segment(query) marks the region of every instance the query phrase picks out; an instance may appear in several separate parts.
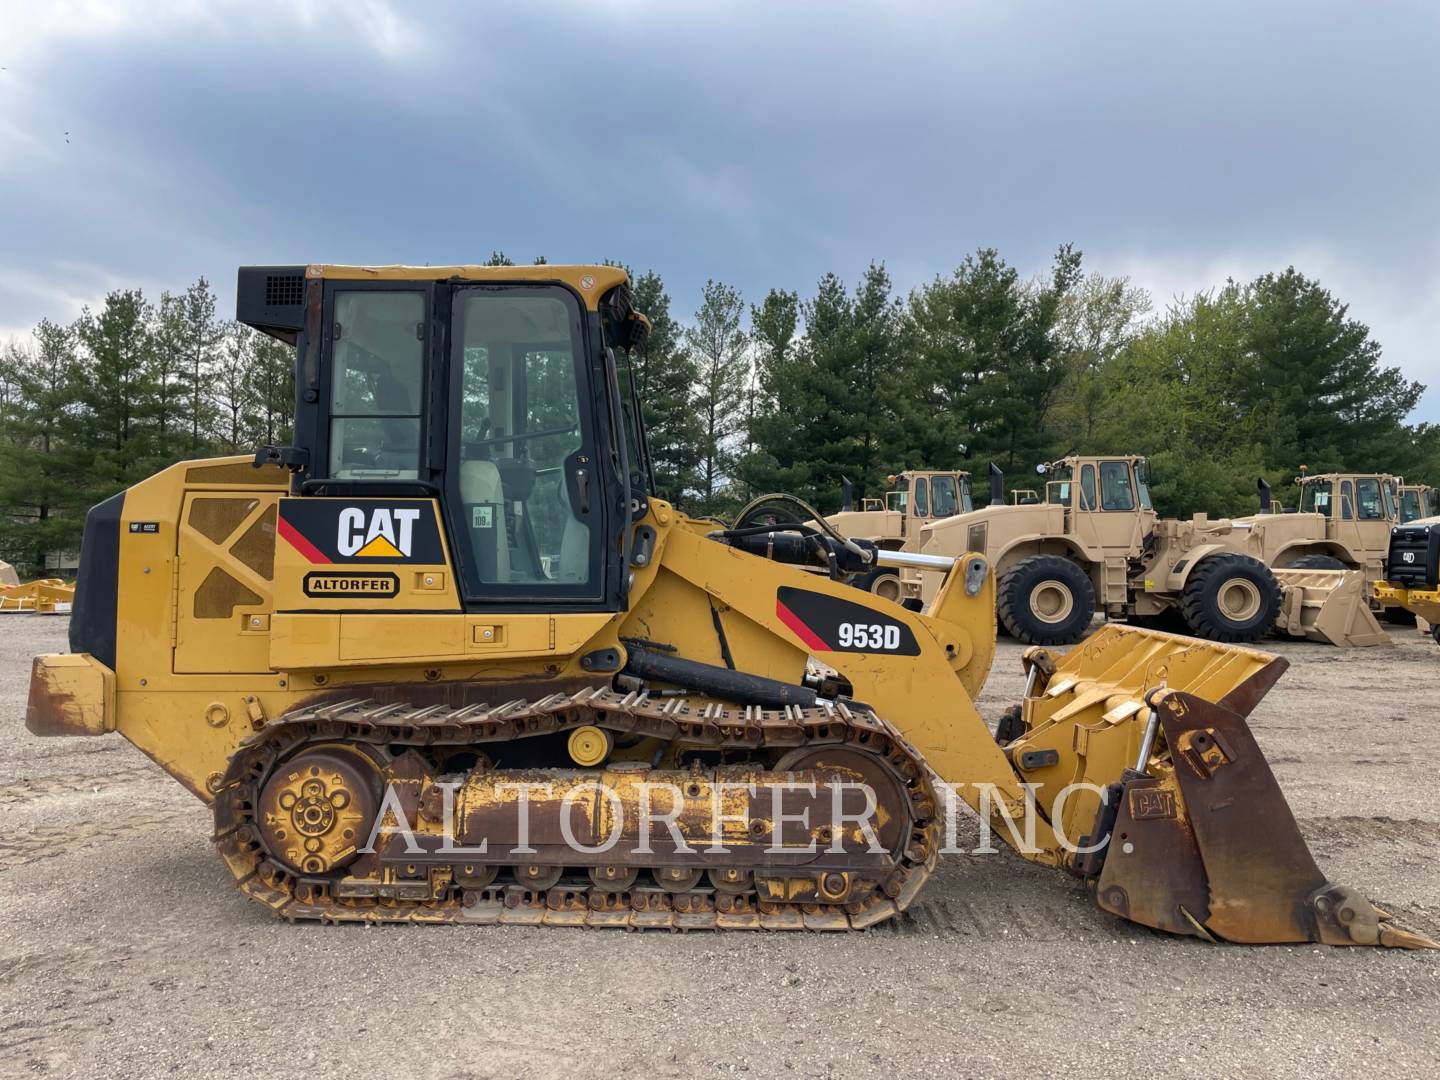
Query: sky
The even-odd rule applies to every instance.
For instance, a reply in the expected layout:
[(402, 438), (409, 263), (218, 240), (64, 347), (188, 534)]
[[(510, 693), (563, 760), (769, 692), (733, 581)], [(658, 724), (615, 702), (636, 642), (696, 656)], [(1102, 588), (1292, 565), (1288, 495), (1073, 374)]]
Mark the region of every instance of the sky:
[(968, 252), (991, 245), (1026, 274), (1044, 271), (1057, 245), (1074, 242), (1091, 270), (1130, 277), (1164, 307), (1172, 298), (1290, 265), (1321, 281), (1373, 330), (1387, 361), (1430, 387), (1412, 419), (1440, 422), (1440, 61), (1440, 6), (1432, 2), (1146, 2), (750, 3), (623, 0), (394, 4), (373, 0), (0, 3), (0, 341), (25, 336), (40, 317), (68, 320), (118, 286), (177, 290), (204, 274), (230, 308), (236, 267), (245, 263), (479, 263), (497, 248), (519, 261), (617, 261), (662, 273), (680, 315), (693, 311), (708, 277), (732, 284), (756, 301), (772, 286), (808, 291), (827, 270), (854, 282), (871, 259), (884, 261), (901, 291), (953, 270)]

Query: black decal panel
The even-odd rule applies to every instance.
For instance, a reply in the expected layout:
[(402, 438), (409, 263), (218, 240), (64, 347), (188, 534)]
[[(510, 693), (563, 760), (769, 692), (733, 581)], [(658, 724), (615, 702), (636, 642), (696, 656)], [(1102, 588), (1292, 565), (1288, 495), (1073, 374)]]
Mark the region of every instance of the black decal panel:
[(423, 565), (443, 565), (445, 561), (433, 500), (406, 500), (313, 498), (282, 498), (277, 525), (279, 535), (314, 565), (407, 563)]
[(396, 596), (399, 590), (399, 580), (397, 574), (333, 571), (313, 571), (306, 574), (303, 580), (303, 588), (306, 595), (312, 597), (351, 597), (388, 598)]
[(920, 647), (910, 627), (894, 617), (872, 607), (821, 593), (790, 587), (781, 587), (777, 592), (776, 616), (812, 650), (826, 652), (875, 653), (909, 656), (919, 655)]

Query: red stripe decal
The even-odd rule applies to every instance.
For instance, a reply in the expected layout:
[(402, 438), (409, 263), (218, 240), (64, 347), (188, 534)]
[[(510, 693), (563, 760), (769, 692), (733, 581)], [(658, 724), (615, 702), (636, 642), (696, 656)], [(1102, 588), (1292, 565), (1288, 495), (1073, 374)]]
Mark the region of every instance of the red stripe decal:
[(313, 564), (329, 564), (331, 561), (290, 523), (282, 517), (277, 521), (277, 531), (291, 546)]
[(777, 597), (776, 606), (776, 616), (809, 647), (815, 649), (823, 651), (832, 651), (830, 646), (826, 643), (807, 625), (781, 601)]

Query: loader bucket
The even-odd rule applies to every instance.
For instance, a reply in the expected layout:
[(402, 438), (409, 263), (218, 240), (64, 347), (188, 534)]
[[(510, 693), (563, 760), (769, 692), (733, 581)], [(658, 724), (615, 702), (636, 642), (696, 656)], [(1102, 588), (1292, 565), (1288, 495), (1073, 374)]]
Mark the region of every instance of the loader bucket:
[(1390, 640), (1370, 610), (1363, 576), (1358, 570), (1276, 569), (1272, 571), (1284, 591), (1280, 611), (1275, 632), (1342, 647), (1390, 644)]
[(1127, 778), (1121, 786), (1111, 843), (1096, 885), (1096, 900), (1103, 909), (1158, 929), (1240, 944), (1316, 942), (1332, 945), (1377, 945), (1411, 948), (1440, 948), (1429, 938), (1400, 928), (1356, 890), (1329, 881), (1316, 865), (1273, 774), (1241, 713), (1183, 692), (1170, 691), (1157, 696), (1155, 704), (1169, 755), (1169, 768)]
[[(1074, 745), (1085, 780), (1108, 786), (1072, 867), (1092, 884), (1099, 907), (1114, 914), (1168, 932), (1237, 943), (1295, 943), (1440, 948), (1428, 938), (1397, 927), (1356, 890), (1330, 882), (1316, 864), (1276, 780), (1245, 719), (1288, 666), (1287, 660), (1252, 649), (1110, 624), (1055, 662), (1038, 693), (1026, 699), (1027, 732), (1010, 745), (1013, 756)], [(1049, 657), (1035, 657), (1042, 670)]]

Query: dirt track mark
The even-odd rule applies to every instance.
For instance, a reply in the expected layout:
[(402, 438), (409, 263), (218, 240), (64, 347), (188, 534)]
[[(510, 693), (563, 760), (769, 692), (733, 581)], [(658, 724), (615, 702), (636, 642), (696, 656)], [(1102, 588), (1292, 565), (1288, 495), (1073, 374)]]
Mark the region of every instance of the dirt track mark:
[(92, 794), (139, 780), (159, 778), (161, 774), (157, 768), (148, 762), (141, 762), (125, 767), (90, 776), (74, 774), (36, 778), (24, 778), (7, 783), (0, 787), (0, 805), (20, 803), (55, 795)]
[(1368, 848), (1374, 845), (1389, 845), (1402, 844), (1432, 849), (1440, 846), (1440, 824), (1418, 819), (1397, 819), (1381, 816), (1363, 816), (1311, 817), (1298, 819), (1301, 832), (1313, 845), (1319, 843), (1334, 848)]
[(82, 822), (71, 825), (41, 826), (22, 834), (0, 837), (0, 873), (41, 859), (57, 857), (93, 846), (125, 841), (139, 831), (194, 820), (198, 808), (178, 806), (167, 810), (158, 810), (112, 822)]

